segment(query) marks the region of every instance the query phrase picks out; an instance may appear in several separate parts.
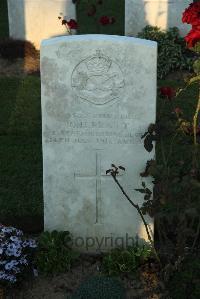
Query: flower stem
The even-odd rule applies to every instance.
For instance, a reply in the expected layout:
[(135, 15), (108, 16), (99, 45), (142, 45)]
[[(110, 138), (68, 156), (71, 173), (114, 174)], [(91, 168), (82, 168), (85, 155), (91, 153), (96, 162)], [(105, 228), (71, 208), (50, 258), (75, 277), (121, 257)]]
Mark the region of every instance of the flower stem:
[(132, 201), (123, 188), (116, 177), (117, 176), (113, 173), (111, 173), (111, 175), (118, 186), (124, 195), (130, 203), (138, 212), (142, 220), (145, 227), (146, 232), (148, 237), (148, 239), (151, 245), (151, 247), (154, 253), (156, 259), (161, 266), (161, 262), (156, 250), (154, 246), (154, 243), (151, 234), (151, 230), (150, 230), (146, 221), (139, 206)]

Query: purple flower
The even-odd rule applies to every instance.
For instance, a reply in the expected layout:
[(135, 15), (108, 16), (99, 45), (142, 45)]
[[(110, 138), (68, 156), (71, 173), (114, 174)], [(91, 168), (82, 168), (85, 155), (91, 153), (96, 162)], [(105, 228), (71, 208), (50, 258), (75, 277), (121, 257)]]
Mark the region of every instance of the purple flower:
[(12, 236), (11, 235), (10, 240), (16, 243), (21, 243), (22, 241), (16, 236)]
[(3, 271), (0, 271), (0, 279), (5, 279), (6, 275), (7, 274)]
[[(17, 280), (17, 275), (23, 271), (25, 267), (29, 265), (29, 252), (33, 251), (31, 249), (37, 247), (35, 239), (24, 239), (22, 231), (12, 227), (6, 227), (0, 224), (0, 282), (2, 281), (14, 284)], [(23, 253), (27, 252), (27, 254)]]
[(6, 263), (5, 268), (6, 270), (10, 270), (15, 267), (15, 266), (19, 264), (20, 263), (16, 260), (12, 260), (8, 263)]
[(14, 255), (12, 256), (19, 257), (21, 254), (21, 246), (19, 244), (11, 243), (10, 245), (9, 243), (7, 249), (5, 253), (6, 253), (6, 255), (10, 256)]
[(37, 247), (36, 242), (35, 240), (31, 239), (27, 240), (25, 240), (22, 245), (24, 247), (36, 248)]
[(16, 235), (19, 236), (23, 236), (23, 232), (20, 230), (16, 229)]
[(26, 259), (26, 255), (25, 255), (21, 257), (19, 261), (20, 264), (28, 265), (28, 260)]
[(28, 247), (29, 246), (29, 242), (30, 241), (26, 240), (22, 243), (22, 247)]
[(1, 229), (3, 233), (12, 233), (15, 229), (16, 228), (10, 227), (4, 227)]
[(31, 239), (29, 239), (29, 246), (32, 248), (36, 248), (37, 247), (36, 242), (35, 240)]

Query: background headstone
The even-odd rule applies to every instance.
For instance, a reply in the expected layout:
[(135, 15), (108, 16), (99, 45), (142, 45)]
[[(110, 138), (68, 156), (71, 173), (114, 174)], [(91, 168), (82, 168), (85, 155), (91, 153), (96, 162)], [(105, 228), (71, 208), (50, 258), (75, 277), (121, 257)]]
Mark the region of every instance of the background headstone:
[(155, 152), (149, 153), (144, 149), (141, 136), (150, 124), (155, 122), (156, 106), (156, 74), (157, 46), (155, 42), (126, 37), (103, 35), (77, 35), (46, 40), (42, 42), (41, 51), (42, 107), (43, 153), (44, 218), (45, 230), (69, 230), (74, 236), (74, 246), (86, 250), (86, 240), (90, 237), (91, 250), (95, 251), (102, 240), (101, 249), (107, 249), (112, 247), (111, 240), (105, 244), (105, 238), (113, 237), (113, 246), (118, 245), (114, 242), (120, 237), (135, 237), (136, 233), (141, 238), (147, 239), (143, 225), (137, 213), (127, 200), (126, 201), (111, 176), (106, 176), (106, 170), (113, 164), (125, 166), (126, 172), (119, 175), (119, 180), (132, 198), (140, 204), (144, 201), (142, 195), (133, 189), (141, 187), (142, 180), (139, 174), (144, 170), (147, 160), (153, 158)]
[(182, 13), (188, 6), (192, 1), (190, 0), (125, 0), (125, 35), (130, 36), (136, 36), (138, 32), (139, 32), (147, 25), (155, 26), (159, 27), (164, 30), (168, 29), (171, 27), (178, 27), (182, 36), (186, 35), (190, 29), (190, 26), (182, 23)]
[(65, 27), (61, 25), (61, 21), (57, 19), (61, 12), (68, 19), (76, 19), (76, 8), (72, 1), (73, 0), (12, 0), (8, 0), (8, 4), (9, 26), (10, 37), (17, 39), (27, 40), (32, 42), (39, 50), (40, 44), (42, 39), (49, 38), (61, 35), (67, 35), (67, 31)]

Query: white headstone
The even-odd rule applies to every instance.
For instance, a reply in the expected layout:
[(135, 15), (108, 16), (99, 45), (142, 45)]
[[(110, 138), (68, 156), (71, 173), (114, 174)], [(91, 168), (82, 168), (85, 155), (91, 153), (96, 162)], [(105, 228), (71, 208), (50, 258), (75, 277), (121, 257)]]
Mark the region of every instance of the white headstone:
[(187, 8), (192, 1), (190, 0), (125, 0), (125, 35), (130, 36), (136, 36), (138, 32), (139, 32), (147, 25), (156, 26), (164, 30), (166, 30), (172, 27), (178, 27), (182, 36), (186, 35), (190, 29), (191, 25), (183, 24), (182, 21), (182, 14), (186, 7)]
[[(124, 166), (127, 171), (120, 173), (118, 179), (135, 202), (142, 204), (143, 200), (142, 195), (133, 189), (141, 187), (142, 180), (139, 174), (143, 171), (147, 160), (153, 158), (155, 152), (149, 153), (144, 149), (141, 136), (150, 124), (155, 122), (156, 106), (156, 76), (157, 44), (154, 42), (127, 37), (103, 35), (82, 35), (57, 38), (43, 41), (41, 48), (42, 109), (44, 194), (44, 214), (45, 230), (69, 230), (74, 236), (74, 247), (80, 247), (80, 249), (94, 251), (98, 249), (105, 250), (116, 246), (122, 236), (124, 242), (128, 237), (133, 237), (137, 234), (142, 238), (147, 239), (144, 228), (140, 218), (135, 210), (123, 196), (111, 176), (106, 175), (106, 170), (111, 167), (111, 163)], [(149, 223), (153, 221), (148, 218)]]
[(65, 27), (61, 25), (61, 21), (57, 18), (61, 13), (69, 19), (76, 19), (76, 15), (75, 6), (72, 2), (72, 0), (8, 0), (9, 31), (10, 37), (17, 39), (27, 40), (32, 42), (39, 50), (40, 46), (41, 40), (44, 39), (62, 35), (67, 35), (67, 31)]

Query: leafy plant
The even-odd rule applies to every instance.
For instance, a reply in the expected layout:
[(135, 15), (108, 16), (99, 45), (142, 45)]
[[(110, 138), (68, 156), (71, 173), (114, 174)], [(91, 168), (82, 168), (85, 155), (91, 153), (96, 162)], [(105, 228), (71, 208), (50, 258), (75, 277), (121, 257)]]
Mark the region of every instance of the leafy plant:
[(168, 283), (168, 288), (172, 299), (195, 299), (200, 298), (200, 259), (197, 255), (196, 257), (192, 256), (187, 256), (181, 264), (179, 268), (173, 274), (171, 278)]
[(7, 227), (0, 224), (0, 285), (7, 286), (11, 286), (18, 282), (28, 270), (31, 270), (33, 258), (33, 254), (37, 246), (35, 240), (31, 239), (26, 239), (24, 236), (22, 231), (13, 227)]
[(158, 78), (160, 79), (164, 78), (171, 72), (177, 70), (192, 70), (192, 66), (194, 61), (194, 57), (195, 55), (191, 53), (187, 48), (186, 50), (184, 39), (180, 36), (178, 28), (175, 27), (171, 28), (167, 31), (162, 31), (157, 27), (152, 26), (148, 25), (139, 33), (137, 37), (155, 41), (158, 43)]
[(111, 250), (111, 252), (105, 255), (102, 262), (103, 271), (109, 275), (117, 275), (121, 273), (134, 273), (141, 264), (148, 260), (148, 259), (152, 254), (151, 248), (147, 245), (138, 245), (133, 247), (129, 247), (126, 249), (122, 249), (118, 248)]
[[(133, 207), (136, 209), (144, 225), (146, 233), (147, 233), (148, 240), (150, 244), (152, 251), (155, 257), (159, 264), (160, 264), (160, 260), (155, 248), (153, 238), (153, 234), (150, 227), (149, 226), (143, 215), (142, 211), (139, 205), (138, 204), (133, 202), (133, 201), (126, 192), (120, 183), (117, 177), (117, 173), (118, 174), (120, 170), (125, 171), (125, 168), (122, 166), (117, 166), (113, 164), (111, 164), (111, 166), (112, 168), (107, 170), (106, 173), (106, 174), (110, 174), (115, 182), (118, 186), (122, 193)], [(146, 192), (148, 192), (147, 190)]]
[(87, 280), (82, 283), (77, 290), (70, 299), (92, 299), (96, 298), (101, 299), (125, 299), (125, 290), (121, 283), (116, 279), (114, 278), (102, 276), (94, 276), (96, 277), (91, 277)]
[(70, 248), (69, 243), (71, 240), (70, 232), (66, 231), (61, 231), (59, 232), (55, 230), (51, 232), (46, 231), (41, 234), (38, 240), (38, 251), (36, 257), (36, 263), (38, 270), (42, 273), (46, 274), (57, 273), (61, 273), (70, 270), (72, 263), (78, 258), (79, 254)]

